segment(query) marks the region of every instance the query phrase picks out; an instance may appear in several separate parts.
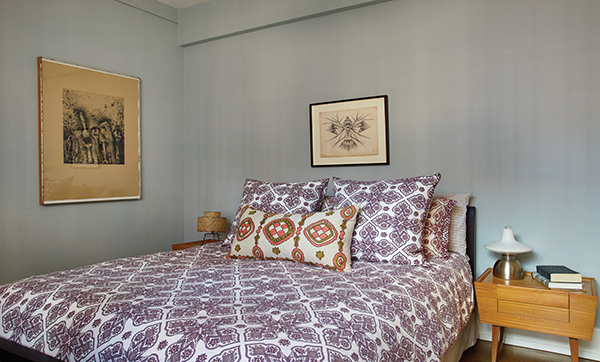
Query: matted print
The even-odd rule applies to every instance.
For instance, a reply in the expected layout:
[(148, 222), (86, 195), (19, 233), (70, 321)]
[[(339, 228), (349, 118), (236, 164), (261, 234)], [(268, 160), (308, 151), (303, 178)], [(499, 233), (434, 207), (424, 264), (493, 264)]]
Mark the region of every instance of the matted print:
[(139, 199), (141, 195), (140, 122), (140, 78), (121, 75), (38, 57), (40, 169), (40, 205), (69, 203)]
[(385, 165), (389, 165), (387, 96), (372, 97), (311, 104), (310, 108), (311, 116), (311, 166)]

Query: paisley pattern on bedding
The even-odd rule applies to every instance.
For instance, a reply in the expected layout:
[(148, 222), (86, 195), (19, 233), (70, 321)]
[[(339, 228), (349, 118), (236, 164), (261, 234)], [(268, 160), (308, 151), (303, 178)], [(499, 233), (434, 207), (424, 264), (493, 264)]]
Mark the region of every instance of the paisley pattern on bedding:
[(65, 271), (32, 277), (0, 286), (0, 336), (65, 361), (103, 362), (114, 361), (196, 362), (225, 361), (439, 361), (469, 319), (474, 304), (471, 271), (465, 258), (455, 253), (447, 260), (432, 260), (428, 268), (359, 261), (353, 262), (351, 273), (341, 273), (305, 264), (282, 261), (224, 259), (229, 248), (218, 243), (190, 249), (115, 260)]

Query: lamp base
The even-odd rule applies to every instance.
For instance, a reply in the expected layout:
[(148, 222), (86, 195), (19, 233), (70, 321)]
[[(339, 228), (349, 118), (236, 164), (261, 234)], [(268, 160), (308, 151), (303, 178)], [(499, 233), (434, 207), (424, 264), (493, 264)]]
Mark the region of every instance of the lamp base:
[(493, 276), (497, 278), (505, 279), (510, 280), (519, 280), (524, 278), (524, 272), (521, 263), (517, 260), (515, 255), (510, 255), (502, 254), (501, 259), (497, 260), (494, 266), (493, 271)]
[(219, 237), (219, 233), (215, 232), (206, 232), (204, 236), (203, 241), (206, 240), (208, 234), (209, 235), (210, 235), (213, 240), (220, 241)]

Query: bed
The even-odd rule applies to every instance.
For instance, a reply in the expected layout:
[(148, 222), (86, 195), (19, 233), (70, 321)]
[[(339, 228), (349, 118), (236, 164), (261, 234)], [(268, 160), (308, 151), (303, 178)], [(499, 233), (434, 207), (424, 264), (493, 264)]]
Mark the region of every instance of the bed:
[[(475, 208), (465, 206), (465, 251), (450, 250), (445, 258), (427, 258), (425, 264), (347, 259), (350, 270), (342, 271), (327, 267), (326, 263), (294, 260), (282, 257), (233, 257), (235, 243), (230, 240), (180, 251), (172, 251), (114, 260), (70, 270), (35, 276), (0, 286), (0, 347), (32, 361), (153, 361), (158, 362), (193, 361), (426, 361), (457, 362), (465, 349), (477, 341), (473, 284)], [(282, 210), (277, 198), (266, 201), (255, 196), (264, 192), (264, 183), (250, 187), (247, 179), (239, 209), (234, 223), (238, 230), (227, 237), (242, 234), (245, 211), (268, 209), (262, 217), (267, 221)], [(314, 196), (301, 191), (301, 202), (291, 201), (286, 204), (309, 208), (302, 221), (326, 213), (333, 214), (343, 202), (332, 197), (324, 197), (326, 181)], [(433, 194), (434, 187), (428, 191), (427, 212), (437, 198)], [(298, 214), (293, 206), (283, 210), (286, 218)], [(344, 185), (341, 179), (334, 180), (336, 192)], [(368, 202), (363, 202), (360, 214), (369, 212)], [(317, 206), (305, 201), (316, 197)], [(268, 188), (272, 191), (278, 187), (271, 183)], [(313, 182), (306, 185), (315, 190)]]

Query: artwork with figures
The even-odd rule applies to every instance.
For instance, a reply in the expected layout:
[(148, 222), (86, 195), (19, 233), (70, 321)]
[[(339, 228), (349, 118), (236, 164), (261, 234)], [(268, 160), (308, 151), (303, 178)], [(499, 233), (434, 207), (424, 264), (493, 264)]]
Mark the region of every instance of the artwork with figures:
[(63, 89), (63, 112), (64, 164), (124, 164), (124, 98), (116, 97), (68, 89)]

